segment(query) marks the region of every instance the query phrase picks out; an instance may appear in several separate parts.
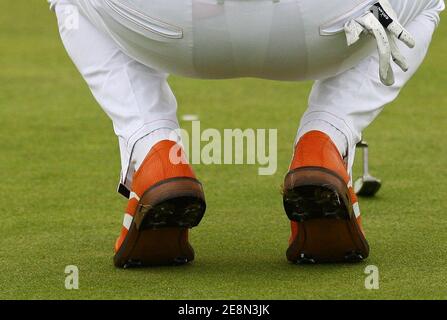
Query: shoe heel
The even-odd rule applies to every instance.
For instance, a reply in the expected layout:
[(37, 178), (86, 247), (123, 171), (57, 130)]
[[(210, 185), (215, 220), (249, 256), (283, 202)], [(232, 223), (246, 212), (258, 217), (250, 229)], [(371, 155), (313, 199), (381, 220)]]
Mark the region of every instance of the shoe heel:
[(348, 196), (349, 191), (346, 185), (342, 179), (330, 171), (323, 168), (306, 167), (298, 169), (290, 172), (286, 177), (284, 187), (283, 205), (287, 215), (291, 221), (302, 222), (313, 219), (319, 219), (320, 218), (350, 220), (354, 215)]
[(206, 208), (205, 198), (202, 186), (200, 182), (193, 178), (181, 177), (166, 180), (153, 186), (144, 193), (140, 200), (135, 217), (135, 225), (137, 230), (170, 228), (182, 228), (189, 229), (197, 226), (203, 218)]

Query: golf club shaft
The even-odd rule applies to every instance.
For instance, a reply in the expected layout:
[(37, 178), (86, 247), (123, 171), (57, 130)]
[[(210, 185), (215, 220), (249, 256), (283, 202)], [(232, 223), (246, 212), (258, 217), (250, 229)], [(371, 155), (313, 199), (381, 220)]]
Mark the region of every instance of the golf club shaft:
[(363, 176), (365, 176), (369, 175), (369, 157), (368, 148), (367, 144), (364, 148), (363, 146)]

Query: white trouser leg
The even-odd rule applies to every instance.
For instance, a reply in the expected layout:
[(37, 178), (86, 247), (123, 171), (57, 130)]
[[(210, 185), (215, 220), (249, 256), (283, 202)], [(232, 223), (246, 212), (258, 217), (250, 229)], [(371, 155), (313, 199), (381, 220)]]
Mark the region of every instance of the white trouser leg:
[(445, 8), (443, 0), (424, 0), (419, 1), (403, 0), (390, 0), (392, 4), (400, 15), (401, 21), (405, 24), (407, 29), (416, 38), (416, 47), (412, 50), (400, 44), (400, 49), (408, 61), (410, 68), (409, 72), (402, 72), (397, 66), (393, 66), (396, 77), (396, 83), (390, 87), (385, 86), (380, 82), (378, 74), (378, 54), (372, 55), (353, 68), (337, 76), (320, 81), (316, 81), (310, 96), (308, 109), (302, 118), (297, 140), (307, 132), (314, 130), (325, 132), (333, 139), (343, 156), (348, 155), (348, 168), (351, 170), (354, 159), (356, 145), (361, 139), (362, 132), (379, 114), (385, 106), (396, 98), (402, 88), (418, 69), (425, 57), (435, 29), (439, 20), (439, 13)]
[(72, 3), (67, 0), (59, 0), (56, 6), (56, 11), (61, 38), (68, 53), (90, 88), (95, 98), (113, 122), (115, 132), (119, 139), (122, 165), (121, 184), (121, 192), (126, 193), (124, 186), (130, 187), (133, 174), (152, 146), (160, 140), (168, 139), (171, 132), (179, 127), (176, 115), (177, 105), (176, 100), (167, 82), (167, 74), (156, 71), (126, 56), (110, 37), (96, 28), (86, 17), (80, 14), (78, 28), (73, 29), (68, 27), (67, 20), (67, 15), (73, 12), (66, 7)]

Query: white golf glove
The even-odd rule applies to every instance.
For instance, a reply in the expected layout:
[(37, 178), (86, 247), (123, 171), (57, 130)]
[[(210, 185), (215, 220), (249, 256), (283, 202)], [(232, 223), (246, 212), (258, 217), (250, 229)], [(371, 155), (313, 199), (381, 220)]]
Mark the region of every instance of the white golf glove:
[(391, 65), (391, 59), (405, 72), (409, 69), (405, 58), (399, 50), (396, 41), (397, 38), (411, 48), (415, 47), (415, 41), (413, 37), (398, 21), (397, 15), (387, 0), (380, 0), (372, 6), (368, 12), (357, 18), (347, 22), (344, 27), (347, 38), (348, 47), (358, 42), (362, 33), (372, 34), (376, 39), (379, 55), (380, 67), (379, 73), (381, 82), (389, 87), (394, 84), (394, 74)]

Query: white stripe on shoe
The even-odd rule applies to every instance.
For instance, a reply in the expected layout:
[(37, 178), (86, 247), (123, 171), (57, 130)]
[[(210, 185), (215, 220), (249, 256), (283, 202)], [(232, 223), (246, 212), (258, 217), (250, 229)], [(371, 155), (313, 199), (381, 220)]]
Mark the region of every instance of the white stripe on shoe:
[(360, 215), (360, 210), (358, 202), (357, 202), (353, 204), (353, 210), (356, 218), (358, 218)]
[(131, 214), (126, 213), (124, 216), (123, 225), (127, 230), (129, 230), (131, 225), (133, 221), (133, 216), (129, 215)]
[(352, 180), (350, 179), (347, 185), (348, 188), (352, 188), (353, 186)]
[(130, 198), (130, 200), (134, 198), (138, 201), (140, 201), (140, 197), (134, 192), (132, 192), (134, 191), (130, 192), (129, 200)]

